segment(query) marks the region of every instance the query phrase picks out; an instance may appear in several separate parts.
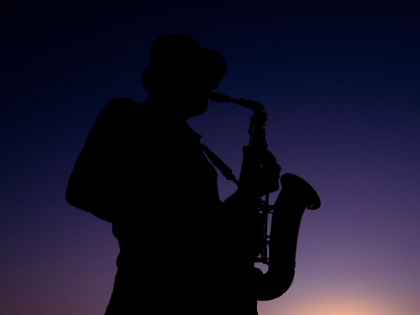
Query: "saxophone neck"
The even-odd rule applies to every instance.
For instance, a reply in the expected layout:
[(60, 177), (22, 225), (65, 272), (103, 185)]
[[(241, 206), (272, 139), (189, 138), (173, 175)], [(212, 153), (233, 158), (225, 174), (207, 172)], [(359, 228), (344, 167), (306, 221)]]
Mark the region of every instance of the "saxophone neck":
[(224, 102), (227, 103), (233, 103), (252, 110), (253, 112), (250, 123), (248, 133), (250, 136), (250, 140), (249, 145), (258, 151), (267, 149), (267, 144), (265, 138), (265, 124), (267, 120), (267, 114), (263, 105), (259, 102), (251, 100), (240, 98), (239, 99), (233, 98), (225, 94), (216, 92), (210, 94), (209, 99), (218, 103)]
[(215, 92), (210, 94), (209, 99), (216, 102), (217, 103), (225, 102), (226, 103), (233, 103), (250, 109), (257, 115), (261, 114), (265, 114), (265, 110), (263, 105), (259, 102), (251, 100), (240, 98), (239, 99), (233, 98), (225, 94), (217, 92)]

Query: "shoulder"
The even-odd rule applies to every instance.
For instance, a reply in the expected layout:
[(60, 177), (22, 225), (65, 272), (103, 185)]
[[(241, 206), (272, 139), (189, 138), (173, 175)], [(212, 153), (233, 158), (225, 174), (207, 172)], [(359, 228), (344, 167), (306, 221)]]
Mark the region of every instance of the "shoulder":
[(140, 111), (142, 104), (137, 102), (130, 98), (117, 98), (112, 100), (102, 109), (97, 118), (95, 125), (116, 125), (129, 123), (137, 117)]
[(110, 137), (116, 137), (120, 134), (129, 132), (136, 123), (142, 104), (139, 103), (129, 98), (117, 98), (110, 101), (101, 111), (97, 117), (89, 133), (87, 140), (88, 143), (100, 141), (98, 139), (105, 139), (109, 140)]
[(100, 115), (118, 115), (116, 116), (123, 115), (129, 115), (135, 112), (140, 108), (141, 104), (130, 98), (122, 97), (121, 98), (117, 98), (110, 101), (102, 110)]
[(107, 105), (107, 107), (123, 107), (127, 108), (137, 106), (138, 106), (141, 104), (136, 101), (130, 98), (126, 97), (119, 97), (121, 98), (116, 98), (110, 101)]

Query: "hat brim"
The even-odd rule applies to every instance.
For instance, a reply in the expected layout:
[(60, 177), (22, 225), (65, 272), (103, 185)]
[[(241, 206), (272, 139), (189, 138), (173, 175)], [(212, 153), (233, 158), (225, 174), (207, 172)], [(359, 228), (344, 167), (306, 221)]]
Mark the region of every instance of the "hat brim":
[(219, 53), (213, 50), (205, 48), (202, 48), (203, 61), (202, 66), (203, 64), (203, 74), (208, 76), (209, 82), (217, 86), (217, 85), (223, 78), (226, 72), (226, 62), (224, 57)]

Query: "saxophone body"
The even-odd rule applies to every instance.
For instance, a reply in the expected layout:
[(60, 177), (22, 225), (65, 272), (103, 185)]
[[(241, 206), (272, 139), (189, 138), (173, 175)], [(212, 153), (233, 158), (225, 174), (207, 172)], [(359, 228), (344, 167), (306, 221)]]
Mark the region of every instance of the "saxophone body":
[[(261, 185), (266, 199), (261, 199), (259, 205), (255, 210), (261, 218), (260, 236), (258, 253), (250, 263), (254, 266), (251, 280), (254, 285), (255, 299), (261, 301), (268, 301), (278, 298), (286, 292), (293, 282), (295, 271), (295, 260), (300, 223), (305, 210), (316, 210), (320, 207), (321, 201), (315, 190), (303, 179), (293, 174), (285, 173), (280, 177), (281, 189), (273, 206), (268, 203), (269, 193), (279, 190), (279, 185)], [(261, 103), (250, 100), (233, 98), (221, 93), (212, 93), (209, 98), (218, 103), (222, 102), (233, 103), (253, 110), (248, 131), (250, 138), (248, 146), (258, 163), (258, 157), (263, 155), (268, 146), (265, 137), (265, 125), (267, 117), (264, 107)], [(260, 268), (255, 267), (255, 263), (261, 263), (268, 266), (267, 272), (263, 273)], [(270, 228), (267, 227), (271, 217), (271, 223)]]

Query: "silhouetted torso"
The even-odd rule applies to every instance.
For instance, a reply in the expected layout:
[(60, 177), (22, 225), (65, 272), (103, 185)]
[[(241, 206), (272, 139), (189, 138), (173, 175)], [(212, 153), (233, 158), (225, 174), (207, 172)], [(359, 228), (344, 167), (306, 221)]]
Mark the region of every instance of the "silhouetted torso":
[(106, 314), (134, 313), (150, 309), (155, 313), (174, 312), (210, 314), (237, 313), (241, 307), (249, 306), (250, 300), (244, 284), (246, 266), (236, 263), (229, 253), (231, 236), (234, 218), (223, 212), (217, 189), (217, 173), (201, 151), (200, 136), (184, 122), (160, 116), (158, 108), (149, 97), (143, 105), (129, 99), (119, 99), (112, 102), (103, 110), (93, 128), (76, 165), (82, 173), (84, 165), (95, 165), (96, 186), (92, 188), (92, 195), (105, 199), (100, 202), (111, 209), (114, 234), (119, 243), (120, 252), (117, 262), (118, 271), (115, 280), (113, 293)]

